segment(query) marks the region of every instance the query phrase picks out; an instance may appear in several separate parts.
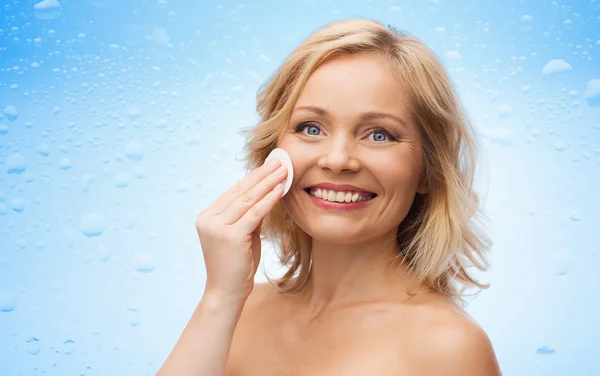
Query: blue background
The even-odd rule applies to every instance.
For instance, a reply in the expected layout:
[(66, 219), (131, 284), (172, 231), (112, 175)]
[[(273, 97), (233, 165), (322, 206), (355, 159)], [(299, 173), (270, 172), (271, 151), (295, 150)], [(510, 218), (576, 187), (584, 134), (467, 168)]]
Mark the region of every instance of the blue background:
[[(4, 0), (0, 1), (0, 375), (154, 375), (170, 351), (201, 296), (205, 279), (202, 256), (194, 225), (195, 215), (244, 174), (240, 153), (243, 140), (236, 131), (256, 123), (255, 95), (259, 86), (309, 33), (334, 20), (357, 17), (375, 19), (422, 37), (446, 65), (482, 141), (484, 153), (477, 185), (492, 223), (492, 271), (480, 276), (492, 286), (470, 302), (468, 310), (490, 335), (505, 375), (600, 375), (600, 272), (599, 237), (600, 137), (600, 1), (294, 1), (215, 2), (184, 0), (69, 0), (44, 2), (39, 10), (34, 1)], [(262, 264), (271, 275), (280, 274), (272, 249), (267, 248)], [(257, 281), (266, 280), (259, 270)]]

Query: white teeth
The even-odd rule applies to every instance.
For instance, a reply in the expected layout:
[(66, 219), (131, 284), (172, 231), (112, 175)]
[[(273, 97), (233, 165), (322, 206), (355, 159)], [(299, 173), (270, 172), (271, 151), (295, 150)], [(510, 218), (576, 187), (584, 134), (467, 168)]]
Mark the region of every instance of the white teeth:
[(372, 196), (365, 196), (355, 192), (336, 191), (317, 188), (318, 189), (311, 189), (310, 194), (320, 199), (328, 201), (337, 202), (343, 202), (347, 203), (364, 201), (372, 198)]
[(336, 193), (335, 192), (330, 190), (329, 192), (328, 190), (328, 195), (326, 196), (328, 201), (335, 201), (336, 197)]

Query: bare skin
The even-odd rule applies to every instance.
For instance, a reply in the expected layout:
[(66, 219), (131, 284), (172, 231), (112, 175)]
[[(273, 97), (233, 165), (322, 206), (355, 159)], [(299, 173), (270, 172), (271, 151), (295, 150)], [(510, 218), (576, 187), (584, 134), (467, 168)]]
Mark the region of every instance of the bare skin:
[(423, 293), (415, 296), (332, 307), (316, 318), (308, 318), (306, 309), (297, 297), (278, 294), (273, 287), (267, 284), (256, 285), (246, 304), (235, 332), (224, 376), (327, 375), (474, 375), (501, 375), (490, 341), (476, 323), (458, 307), (446, 298), (434, 293)]

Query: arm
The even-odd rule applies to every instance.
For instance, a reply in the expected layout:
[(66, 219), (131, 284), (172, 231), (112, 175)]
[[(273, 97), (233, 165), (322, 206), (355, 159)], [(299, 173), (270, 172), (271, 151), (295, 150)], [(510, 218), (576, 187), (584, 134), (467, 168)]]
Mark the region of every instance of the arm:
[(255, 169), (234, 186), (221, 195), (212, 205), (202, 211), (197, 217), (195, 225), (200, 241), (207, 273), (204, 295), (168, 358), (158, 372), (156, 376), (222, 376), (226, 367), (234, 332), (249, 297), (254, 287), (254, 277), (260, 261), (261, 249), (260, 235), (262, 222), (282, 196), (283, 188), (282, 181), (287, 177), (287, 169), (278, 161), (272, 161)]
[(193, 314), (169, 356), (156, 375), (157, 376), (222, 376), (225, 368), (235, 328), (240, 317), (244, 304), (224, 299), (215, 295), (205, 294)]

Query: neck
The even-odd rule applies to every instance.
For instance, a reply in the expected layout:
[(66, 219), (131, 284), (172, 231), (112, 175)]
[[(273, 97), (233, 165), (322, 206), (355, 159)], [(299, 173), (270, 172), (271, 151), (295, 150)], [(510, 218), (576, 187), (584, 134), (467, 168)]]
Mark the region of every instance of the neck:
[(397, 301), (407, 296), (406, 291), (411, 285), (411, 276), (407, 268), (401, 265), (398, 260), (391, 260), (399, 254), (395, 240), (395, 230), (394, 232), (373, 240), (358, 244), (335, 244), (325, 243), (312, 239), (312, 262), (310, 279), (298, 295), (303, 302), (303, 306), (316, 315), (327, 308), (378, 301)]

